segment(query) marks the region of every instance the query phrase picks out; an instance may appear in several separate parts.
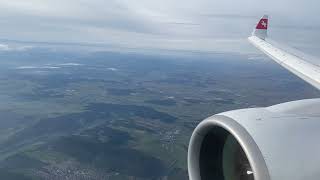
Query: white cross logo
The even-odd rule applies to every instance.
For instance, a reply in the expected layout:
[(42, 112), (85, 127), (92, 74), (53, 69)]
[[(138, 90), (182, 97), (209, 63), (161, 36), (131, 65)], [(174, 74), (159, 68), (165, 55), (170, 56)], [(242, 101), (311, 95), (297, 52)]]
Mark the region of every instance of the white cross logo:
[(267, 25), (265, 21), (263, 21), (261, 22), (262, 26), (267, 27)]

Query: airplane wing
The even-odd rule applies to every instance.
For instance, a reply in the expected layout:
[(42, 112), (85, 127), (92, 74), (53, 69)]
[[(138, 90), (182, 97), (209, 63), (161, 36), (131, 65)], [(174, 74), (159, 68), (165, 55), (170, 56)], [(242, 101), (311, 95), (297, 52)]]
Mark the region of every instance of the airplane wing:
[[(268, 107), (253, 108), (236, 110), (220, 113), (210, 117), (201, 122), (196, 128), (191, 136), (188, 151), (188, 171), (190, 180), (207, 180), (211, 179), (230, 180), (312, 180), (319, 179), (320, 173), (319, 163), (320, 161), (320, 144), (319, 146), (320, 127), (319, 114), (320, 98), (316, 99), (307, 99), (289, 102)], [(320, 89), (320, 71), (318, 66), (312, 64), (297, 56), (278, 48), (266, 41), (268, 25), (268, 17), (264, 15), (256, 27), (249, 41), (277, 62), (318, 89)]]
[(316, 65), (310, 63), (299, 57), (277, 47), (266, 41), (267, 36), (268, 24), (268, 16), (264, 15), (260, 20), (257, 25), (252, 34), (252, 36), (248, 38), (249, 42), (253, 44), (256, 47), (282, 66), (290, 71), (310, 84), (316, 88), (320, 90), (320, 67)]

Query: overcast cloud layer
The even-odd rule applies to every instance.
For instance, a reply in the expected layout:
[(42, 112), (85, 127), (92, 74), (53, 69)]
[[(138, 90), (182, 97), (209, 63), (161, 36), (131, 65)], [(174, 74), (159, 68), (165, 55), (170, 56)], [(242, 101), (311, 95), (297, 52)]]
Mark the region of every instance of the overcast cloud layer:
[(271, 36), (288, 44), (315, 54), (319, 51), (319, 43), (320, 37), (318, 33), (320, 28), (319, 13), (318, 9), (320, 2), (315, 0), (235, 0), (134, 0), (19, 0), (0, 0), (0, 39), (6, 39), (24, 41), (33, 41), (75, 43), (96, 43), (103, 44), (109, 47), (128, 48), (142, 50), (180, 50), (214, 52), (219, 51), (249, 53), (253, 51), (245, 39), (251, 32), (253, 26), (259, 17), (266, 13), (271, 15)]

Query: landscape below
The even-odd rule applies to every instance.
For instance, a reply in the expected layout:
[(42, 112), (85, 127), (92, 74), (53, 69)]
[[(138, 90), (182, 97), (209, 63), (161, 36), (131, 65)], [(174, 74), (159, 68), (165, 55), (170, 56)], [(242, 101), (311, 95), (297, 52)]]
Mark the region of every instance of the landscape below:
[(319, 97), (319, 92), (272, 62), (258, 56), (224, 53), (161, 56), (126, 53), (102, 52), (82, 53), (55, 51), (44, 49), (32, 49), (25, 51), (0, 51), (0, 179), (34, 180), (43, 179), (54, 180), (75, 179), (79, 180), (118, 179), (132, 179), (143, 180), (156, 179), (187, 180), (187, 155), (188, 141), (195, 126), (203, 119), (216, 113), (241, 108), (265, 106), (298, 99)]

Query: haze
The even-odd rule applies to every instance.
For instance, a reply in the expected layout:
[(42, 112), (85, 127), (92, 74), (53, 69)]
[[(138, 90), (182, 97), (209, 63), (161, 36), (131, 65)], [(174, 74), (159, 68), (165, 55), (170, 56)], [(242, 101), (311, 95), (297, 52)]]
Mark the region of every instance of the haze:
[[(160, 50), (165, 51), (170, 50), (212, 52), (233, 52), (248, 53), (257, 52), (247, 44), (246, 39), (257, 19), (263, 14), (271, 14), (271, 35), (278, 40), (314, 55), (318, 55), (320, 38), (318, 34), (320, 23), (318, 19), (318, 12), (319, 2), (315, 0), (302, 1), (292, 0), (284, 0), (280, 1), (274, 0), (265, 1), (259, 0), (244, 0), (240, 1), (230, 0), (174, 0), (164, 0), (158, 1), (140, 0), (136, 1), (124, 0), (71, 0), (67, 1), (59, 0), (32, 0), (28, 1), (20, 0), (0, 0), (0, 39), (39, 42), (74, 43), (84, 43), (93, 44), (109, 48), (124, 50), (130, 49), (136, 51), (155, 51)], [(9, 47), (4, 43), (0, 48), (5, 50)]]

